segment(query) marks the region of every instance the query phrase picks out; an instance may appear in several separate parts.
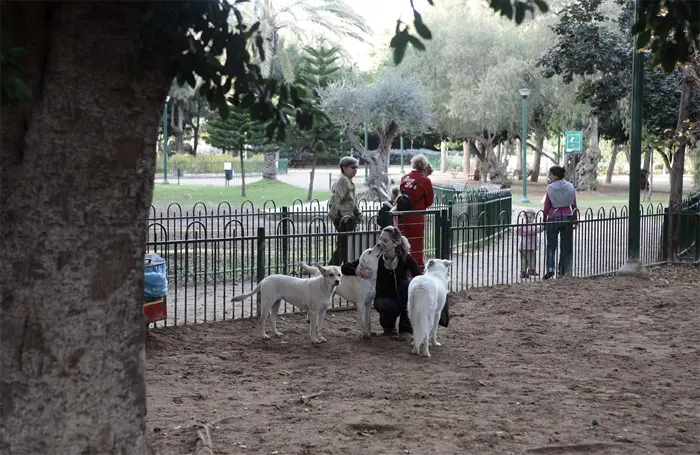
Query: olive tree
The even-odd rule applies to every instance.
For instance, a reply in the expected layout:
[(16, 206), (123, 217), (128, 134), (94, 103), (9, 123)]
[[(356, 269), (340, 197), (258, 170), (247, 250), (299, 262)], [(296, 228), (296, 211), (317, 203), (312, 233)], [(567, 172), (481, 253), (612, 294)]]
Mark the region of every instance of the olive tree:
[[(426, 96), (421, 83), (416, 76), (402, 75), (395, 71), (386, 71), (380, 75), (376, 83), (372, 85), (345, 79), (331, 84), (321, 92), (321, 107), (333, 122), (339, 124), (345, 136), (354, 148), (369, 165), (368, 180), (369, 188), (364, 197), (371, 198), (389, 199), (388, 182), (388, 173), (389, 155), (393, 141), (401, 132), (427, 129), (430, 123), (430, 114)], [(379, 136), (379, 145), (377, 150), (366, 150), (354, 132), (366, 121), (369, 128)]]

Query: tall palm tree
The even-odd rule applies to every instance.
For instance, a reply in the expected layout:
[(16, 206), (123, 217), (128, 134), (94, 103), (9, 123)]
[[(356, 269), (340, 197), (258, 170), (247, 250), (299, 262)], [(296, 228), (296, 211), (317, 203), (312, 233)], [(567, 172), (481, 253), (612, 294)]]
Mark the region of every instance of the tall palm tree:
[[(333, 47), (339, 48), (342, 56), (343, 47), (339, 42), (346, 37), (364, 42), (370, 37), (371, 31), (364, 18), (353, 10), (349, 3), (344, 0), (254, 0), (246, 12), (249, 23), (260, 22), (260, 31), (264, 39), (265, 61), (259, 62), (264, 76), (270, 76), (275, 59), (286, 60), (282, 54), (285, 48), (283, 41), (295, 41), (302, 46), (309, 45), (314, 41), (321, 37)], [(263, 178), (276, 179), (276, 161), (266, 155)]]

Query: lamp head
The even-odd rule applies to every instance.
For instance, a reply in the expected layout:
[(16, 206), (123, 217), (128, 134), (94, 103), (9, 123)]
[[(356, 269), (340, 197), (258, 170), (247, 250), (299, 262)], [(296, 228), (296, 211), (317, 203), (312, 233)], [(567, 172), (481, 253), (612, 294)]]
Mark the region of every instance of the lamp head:
[(528, 88), (522, 88), (518, 90), (520, 94), (523, 99), (527, 99), (530, 93), (530, 89)]

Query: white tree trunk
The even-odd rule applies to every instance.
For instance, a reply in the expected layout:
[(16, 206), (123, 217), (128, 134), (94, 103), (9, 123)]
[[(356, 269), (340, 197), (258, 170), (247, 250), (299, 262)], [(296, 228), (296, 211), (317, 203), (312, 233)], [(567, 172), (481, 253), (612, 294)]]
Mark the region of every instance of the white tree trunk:
[(576, 167), (576, 188), (581, 191), (592, 190), (598, 190), (597, 172), (597, 168), (601, 155), (599, 147), (598, 117), (591, 117), (586, 133), (588, 142), (587, 147), (584, 151)]
[(463, 167), (465, 175), (469, 175), (471, 171), (470, 150), (470, 145), (469, 141), (465, 140), (463, 140)]
[(0, 211), (2, 240), (0, 271), (1, 303), (2, 452), (16, 454), (148, 454), (145, 419), (146, 407), (144, 372), (143, 257), (155, 167), (155, 147), (162, 108), (170, 83), (159, 71), (145, 69), (136, 79), (124, 71), (119, 57), (136, 51), (131, 28), (142, 20), (147, 4), (124, 2), (20, 2), (3, 5), (4, 19), (12, 24), (14, 44), (26, 49), (23, 79), (33, 88), (34, 101), (2, 108), (2, 126)]
[(440, 145), (441, 154), (440, 171), (440, 172), (444, 173), (447, 172), (447, 145), (445, 141), (443, 140)]

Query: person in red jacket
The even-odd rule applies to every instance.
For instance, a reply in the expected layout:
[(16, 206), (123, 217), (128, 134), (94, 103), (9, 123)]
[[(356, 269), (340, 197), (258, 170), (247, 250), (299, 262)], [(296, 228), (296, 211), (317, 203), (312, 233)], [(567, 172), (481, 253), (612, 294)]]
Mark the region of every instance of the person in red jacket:
[[(433, 204), (434, 200), (434, 193), (432, 184), (428, 176), (431, 173), (432, 169), (427, 159), (424, 155), (416, 155), (411, 160), (411, 164), (414, 170), (402, 177), (400, 185), (400, 191), (408, 195), (414, 210), (425, 210)], [(399, 229), (408, 240), (411, 248), (411, 254), (418, 264), (420, 270), (423, 270), (424, 264), (423, 251), (424, 253), (424, 215), (402, 215), (399, 220)]]

